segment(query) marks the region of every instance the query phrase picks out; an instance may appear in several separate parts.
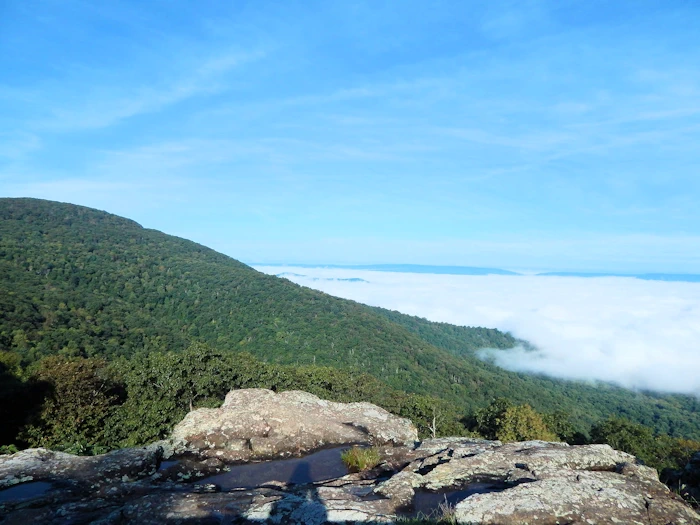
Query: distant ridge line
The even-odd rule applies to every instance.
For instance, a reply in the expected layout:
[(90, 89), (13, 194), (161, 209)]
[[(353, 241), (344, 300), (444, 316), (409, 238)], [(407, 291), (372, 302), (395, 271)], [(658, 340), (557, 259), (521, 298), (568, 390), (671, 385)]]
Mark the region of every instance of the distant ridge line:
[(629, 273), (603, 272), (578, 272), (562, 271), (544, 272), (533, 274), (525, 274), (498, 268), (461, 266), (424, 265), (414, 264), (372, 264), (368, 265), (320, 264), (272, 263), (250, 263), (250, 266), (313, 268), (362, 270), (388, 272), (451, 275), (494, 275), (517, 276), (568, 277), (590, 278), (613, 277), (623, 277), (649, 281), (686, 282), (700, 283), (700, 274), (650, 273), (633, 274)]
[(389, 272), (408, 273), (443, 274), (458, 275), (523, 275), (516, 272), (495, 268), (459, 266), (421, 265), (415, 264), (392, 264), (358, 265), (318, 264), (310, 264), (252, 263), (251, 266), (263, 266), (280, 267), (284, 266), (304, 268), (319, 268), (363, 270)]
[(578, 277), (583, 278), (610, 277), (621, 277), (634, 278), (642, 280), (647, 280), (673, 282), (700, 282), (700, 274), (674, 274), (656, 273), (634, 274), (612, 273), (580, 272), (546, 272), (535, 274), (539, 276)]

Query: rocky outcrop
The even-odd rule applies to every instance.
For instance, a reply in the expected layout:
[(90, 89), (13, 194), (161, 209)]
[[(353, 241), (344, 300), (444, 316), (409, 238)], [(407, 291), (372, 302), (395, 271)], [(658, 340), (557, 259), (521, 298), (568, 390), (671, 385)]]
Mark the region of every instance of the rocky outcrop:
[(657, 471), (639, 464), (633, 456), (613, 449), (607, 445), (569, 446), (563, 443), (525, 442), (502, 444), (496, 442), (442, 441), (443, 450), (437, 451), (432, 440), (421, 444), (417, 449), (431, 452), (425, 457), (416, 459), (399, 473), (379, 485), (374, 492), (395, 497), (405, 501), (409, 499), (411, 490), (427, 489), (437, 491), (469, 487), (474, 484), (491, 484), (483, 493), (472, 494), (455, 504), (454, 515), (458, 522), (488, 525), (578, 523), (621, 523), (642, 525), (700, 523), (700, 517), (658, 480)]
[(228, 461), (244, 461), (303, 454), (321, 448), (345, 444), (411, 445), (418, 439), (416, 428), (409, 420), (397, 417), (383, 409), (368, 403), (339, 403), (322, 400), (311, 394), (299, 391), (290, 391), (279, 393), (263, 389), (231, 390), (220, 409), (199, 409), (191, 412), (174, 429), (171, 440), (177, 453), (190, 452), (202, 457), (213, 457)]
[(620, 523), (646, 525), (660, 523), (693, 523), (699, 518), (680, 499), (672, 495), (666, 486), (659, 482), (656, 471), (638, 464), (632, 455), (617, 451), (606, 445), (593, 445), (570, 447), (563, 444), (536, 442), (506, 444), (478, 454), (455, 459), (437, 466), (424, 476), (424, 486), (433, 489), (485, 481), (502, 484), (504, 490), (474, 495), (456, 504), (455, 514), (459, 522), (489, 524), (554, 523)]
[[(302, 393), (272, 394), (262, 391), (246, 391), (229, 397), (221, 411), (194, 411), (178, 426), (171, 441), (89, 458), (35, 449), (0, 458), (0, 524), (7, 525), (34, 523), (160, 524), (164, 523), (209, 524), (258, 523), (314, 524), (331, 523), (389, 523), (413, 513), (426, 495), (450, 502), (454, 518), (460, 523), (483, 524), (612, 524), (667, 525), (700, 524), (700, 516), (659, 482), (655, 471), (638, 463), (634, 457), (603, 445), (572, 446), (537, 441), (503, 444), (499, 442), (462, 438), (442, 438), (413, 443), (415, 428), (371, 405), (327, 403)], [(283, 436), (292, 436), (303, 425), (303, 440), (295, 442), (299, 448), (363, 441), (383, 442), (381, 463), (374, 470), (313, 482), (295, 483), (275, 476), (283, 463), (260, 463), (272, 477), (254, 487), (228, 488), (218, 478), (200, 479), (205, 475), (230, 469), (250, 469), (253, 465), (226, 465), (226, 458), (251, 459), (257, 441), (253, 438), (270, 439), (272, 444), (262, 447), (265, 455), (278, 454), (278, 459), (296, 451)], [(229, 455), (226, 443), (233, 439), (252, 440), (248, 457)], [(261, 399), (264, 417), (256, 418), (249, 403)], [(187, 453), (162, 463), (172, 446)], [(235, 413), (255, 430), (245, 434), (245, 423), (236, 423)], [(283, 410), (273, 412), (274, 400), (282, 400)], [(310, 424), (311, 414), (318, 414), (322, 419)], [(27, 488), (23, 497), (10, 492)], [(167, 475), (173, 469), (180, 469), (177, 476)], [(339, 413), (340, 407), (348, 407), (349, 412)]]
[(47, 450), (42, 448), (25, 450), (9, 456), (0, 456), (0, 490), (25, 482), (40, 480), (50, 482), (58, 482), (70, 480), (74, 483), (105, 484), (138, 480), (155, 474), (162, 455), (162, 450), (157, 447), (145, 447), (119, 450), (105, 455), (88, 457)]

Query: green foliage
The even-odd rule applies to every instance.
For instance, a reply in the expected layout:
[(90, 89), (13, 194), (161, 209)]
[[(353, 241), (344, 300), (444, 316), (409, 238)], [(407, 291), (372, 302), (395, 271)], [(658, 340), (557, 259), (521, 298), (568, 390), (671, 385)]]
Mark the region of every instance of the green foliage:
[(554, 441), (558, 439), (555, 433), (550, 430), (545, 423), (543, 417), (539, 414), (529, 405), (515, 405), (507, 399), (501, 398), (495, 400), (488, 406), (477, 411), (475, 415), (476, 426), (475, 430), (488, 439), (497, 439), (504, 442), (535, 440)]
[(476, 411), (474, 415), (472, 425), (475, 431), (485, 438), (493, 440), (497, 439), (497, 435), (502, 425), (502, 418), (505, 412), (514, 405), (512, 402), (505, 398), (497, 398), (491, 402), (488, 406)]
[(162, 352), (142, 353), (129, 360), (122, 360), (115, 363), (114, 368), (122, 377), (128, 394), (126, 401), (116, 413), (118, 434), (113, 438), (124, 446), (135, 446), (165, 437), (176, 423), (182, 419), (188, 411), (201, 406), (219, 406), (228, 391), (234, 388), (257, 387), (268, 387), (274, 374), (265, 364), (259, 362), (248, 354), (234, 354), (221, 352), (201, 343), (195, 343), (182, 352)]
[(20, 438), (31, 446), (70, 450), (81, 453), (99, 452), (109, 445), (108, 436), (113, 408), (120, 403), (120, 390), (119, 385), (102, 359), (69, 358), (61, 356), (53, 356), (42, 359), (30, 371), (30, 381), (34, 386), (45, 390), (41, 411), (33, 418), (20, 434)]
[(14, 375), (15, 377), (19, 377), (22, 371), (21, 364), (21, 356), (15, 352), (0, 350), (0, 369), (3, 373)]
[(546, 414), (542, 414), (542, 418), (547, 428), (557, 436), (560, 440), (572, 445), (578, 445), (587, 443), (588, 439), (582, 432), (578, 431), (571, 421), (570, 412), (560, 410)]
[(361, 472), (369, 470), (378, 465), (381, 459), (379, 451), (375, 447), (366, 448), (354, 446), (341, 453), (341, 459), (350, 472)]
[(18, 447), (13, 444), (9, 444), (11, 445), (4, 445), (0, 446), (0, 455), (8, 455), (13, 454), (19, 451)]
[[(258, 384), (277, 389), (300, 388), (337, 400), (375, 399), (384, 407), (415, 420), (423, 436), (430, 434), (433, 418), (437, 413), (438, 433), (465, 433), (459, 418), (487, 405), (493, 397), (506, 397), (517, 405), (528, 404), (541, 413), (567, 411), (576, 433), (610, 414), (622, 415), (674, 437), (700, 438), (700, 402), (693, 397), (638, 394), (607, 385), (587, 385), (506, 371), (478, 359), (474, 351), (485, 346), (506, 350), (518, 342), (513, 337), (493, 329), (451, 326), (335, 298), (253, 270), (241, 263), (195, 243), (142, 228), (135, 222), (83, 207), (31, 199), (0, 199), (0, 381), (0, 396), (28, 401), (7, 417), (16, 429), (32, 411), (27, 381), (17, 367), (18, 357), (24, 367), (47, 356), (103, 358), (115, 364), (109, 368), (122, 375), (128, 398), (115, 416), (121, 423), (104, 438), (108, 442), (139, 442), (163, 434), (188, 408), (216, 403), (226, 387)], [(187, 363), (170, 362), (194, 342), (206, 343), (218, 357), (198, 357), (190, 352)], [(137, 398), (154, 400), (162, 414), (146, 411), (140, 424)], [(2, 443), (15, 442), (13, 430), (2, 430)], [(167, 395), (158, 396), (148, 381), (161, 383)], [(222, 374), (234, 374), (232, 382), (214, 378), (218, 365)], [(182, 376), (190, 365), (196, 373), (190, 380)], [(125, 439), (122, 428), (136, 433)]]
[(700, 448), (700, 442), (670, 437), (666, 435), (655, 435), (651, 429), (623, 418), (612, 417), (595, 425), (591, 431), (591, 438), (593, 443), (606, 443), (615, 448), (634, 455), (648, 465), (660, 471), (665, 468), (676, 469), (683, 468), (692, 454)]
[(531, 406), (526, 404), (517, 406), (509, 407), (504, 413), (502, 417), (500, 428), (496, 435), (499, 440), (505, 442), (534, 440), (553, 441), (557, 441), (557, 437), (546, 425), (541, 415), (534, 411)]
[[(54, 356), (43, 359), (31, 368), (29, 384), (35, 393), (33, 402), (41, 409), (19, 435), (25, 443), (84, 454), (101, 452), (114, 447), (143, 445), (166, 436), (191, 408), (219, 406), (227, 392), (235, 388), (266, 388), (276, 390), (304, 390), (334, 401), (366, 401), (379, 405), (396, 414), (426, 424), (436, 409), (442, 414), (439, 428), (443, 434), (460, 435), (466, 431), (459, 421), (459, 414), (442, 399), (405, 393), (391, 388), (371, 376), (324, 367), (298, 367), (263, 363), (246, 353), (221, 352), (201, 343), (194, 343), (183, 352), (158, 352), (138, 354), (129, 360), (121, 359), (109, 364), (99, 359)], [(16, 441), (16, 432), (7, 436), (7, 444)]]
[(0, 444), (9, 444), (17, 442), (17, 435), (20, 428), (24, 426), (28, 418), (35, 413), (41, 400), (34, 395), (31, 389), (22, 378), (22, 371), (18, 364), (18, 356), (12, 352), (0, 351), (0, 422)]
[(315, 394), (324, 399), (343, 402), (366, 401), (379, 405), (396, 414), (419, 422), (426, 422), (431, 416), (433, 407), (444, 407), (443, 430), (459, 436), (466, 430), (459, 422), (459, 414), (443, 400), (401, 392), (391, 388), (369, 375), (357, 374), (326, 367), (297, 367), (262, 363), (249, 354), (220, 352), (197, 342), (183, 352), (139, 354), (130, 360), (123, 360), (114, 364), (115, 371), (122, 378), (127, 394), (126, 402), (116, 410), (115, 419), (118, 423), (114, 427), (117, 433), (111, 440), (126, 446), (134, 446), (165, 437), (190, 409), (202, 406), (219, 406), (228, 391), (237, 388), (265, 388), (277, 391), (302, 390)]

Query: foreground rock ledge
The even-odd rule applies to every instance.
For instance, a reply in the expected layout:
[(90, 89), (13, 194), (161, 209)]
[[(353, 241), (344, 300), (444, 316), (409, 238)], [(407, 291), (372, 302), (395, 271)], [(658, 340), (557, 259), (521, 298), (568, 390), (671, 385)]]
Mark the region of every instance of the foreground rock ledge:
[[(179, 425), (170, 441), (89, 458), (35, 449), (0, 458), (0, 487), (42, 482), (51, 487), (45, 492), (26, 500), (0, 502), (0, 524), (52, 523), (143, 524), (179, 523), (185, 524), (283, 523), (288, 524), (357, 523), (390, 523), (409, 511), (416, 492), (464, 488), (476, 483), (490, 491), (465, 496), (454, 506), (458, 523), (485, 524), (605, 524), (674, 525), (700, 524), (700, 516), (658, 481), (656, 471), (639, 464), (634, 457), (603, 445), (572, 446), (537, 441), (506, 444), (465, 438), (442, 438), (413, 443), (413, 426), (372, 405), (328, 403), (304, 393), (273, 394), (249, 390), (229, 394), (226, 406), (216, 411), (194, 411)], [(293, 435), (298, 428), (309, 447), (358, 442), (359, 438), (383, 440), (383, 463), (369, 474), (351, 474), (322, 482), (299, 485), (271, 483), (255, 488), (216, 492), (217, 488), (192, 482), (172, 482), (158, 470), (164, 451), (179, 448), (195, 459), (191, 466), (193, 472), (206, 472), (212, 464), (223, 465), (209, 454), (232, 450), (225, 445), (234, 439), (251, 440), (249, 460), (256, 449), (254, 437), (270, 439), (283, 458), (290, 452), (282, 435)], [(241, 434), (246, 427), (234, 423), (238, 413), (241, 421), (255, 422), (252, 434)], [(262, 400), (263, 412), (257, 413), (247, 401)], [(260, 449), (273, 456), (272, 445)], [(399, 425), (387, 430), (388, 421)], [(329, 423), (330, 415), (341, 418)], [(276, 401), (282, 409), (273, 412)]]

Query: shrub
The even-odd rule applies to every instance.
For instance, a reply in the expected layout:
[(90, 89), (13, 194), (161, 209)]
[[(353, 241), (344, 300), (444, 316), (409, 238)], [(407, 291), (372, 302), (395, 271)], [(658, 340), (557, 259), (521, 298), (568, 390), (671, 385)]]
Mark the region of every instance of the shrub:
[(44, 358), (32, 367), (30, 381), (38, 390), (42, 390), (43, 402), (41, 409), (23, 429), (18, 437), (33, 447), (44, 447), (62, 450), (69, 450), (82, 454), (98, 453), (106, 449), (104, 445), (109, 432), (110, 422), (115, 409), (123, 401), (122, 385), (103, 359), (91, 358), (75, 358), (58, 355)]
[(9, 444), (11, 445), (4, 445), (0, 446), (0, 455), (10, 455), (15, 453), (19, 451), (19, 449), (13, 444)]

